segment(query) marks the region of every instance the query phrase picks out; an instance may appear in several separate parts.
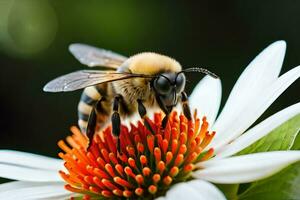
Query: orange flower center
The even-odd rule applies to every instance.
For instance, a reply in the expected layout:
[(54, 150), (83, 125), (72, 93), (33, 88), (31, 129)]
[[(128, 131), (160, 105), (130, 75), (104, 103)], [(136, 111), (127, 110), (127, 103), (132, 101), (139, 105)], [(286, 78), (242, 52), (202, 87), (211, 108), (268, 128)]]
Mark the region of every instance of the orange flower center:
[(168, 120), (166, 128), (163, 131), (161, 126), (162, 118), (162, 114), (156, 113), (153, 120), (147, 119), (155, 133), (153, 134), (140, 122), (135, 125), (131, 124), (129, 128), (123, 125), (121, 129), (120, 142), (121, 140), (121, 152), (118, 154), (116, 146), (117, 142), (111, 132), (111, 127), (107, 128), (95, 135), (89, 151), (86, 150), (88, 142), (87, 138), (75, 127), (71, 127), (73, 135), (66, 138), (68, 145), (62, 140), (58, 142), (58, 146), (63, 150), (59, 155), (65, 162), (64, 165), (68, 172), (59, 171), (60, 175), (67, 183), (64, 187), (70, 191), (83, 194), (85, 199), (118, 198), (129, 198), (136, 199), (141, 197), (151, 199), (165, 194), (172, 184), (184, 181), (190, 178), (190, 174), (194, 168), (194, 163), (208, 159), (213, 156), (213, 149), (202, 151), (210, 143), (216, 132), (208, 132), (209, 125), (205, 117), (201, 120), (196, 117), (196, 111), (193, 121), (189, 121), (182, 115), (178, 116), (177, 112), (172, 112)]

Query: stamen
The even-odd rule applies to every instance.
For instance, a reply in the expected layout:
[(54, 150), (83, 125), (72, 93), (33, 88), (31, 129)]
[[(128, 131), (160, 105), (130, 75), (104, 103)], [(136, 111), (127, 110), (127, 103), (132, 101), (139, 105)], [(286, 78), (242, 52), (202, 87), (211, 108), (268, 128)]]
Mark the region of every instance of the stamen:
[(122, 198), (135, 199), (139, 198), (148, 199), (152, 199), (164, 194), (171, 185), (191, 178), (190, 174), (195, 168), (194, 163), (210, 159), (214, 154), (213, 148), (204, 151), (214, 137), (215, 132), (208, 132), (209, 125), (204, 116), (202, 121), (196, 117), (196, 111), (193, 120), (189, 121), (182, 115), (178, 116), (177, 112), (171, 112), (168, 122), (164, 130), (161, 127), (163, 117), (161, 113), (154, 114), (154, 121), (147, 119), (154, 133), (150, 132), (140, 121), (135, 125), (131, 124), (130, 127), (122, 126), (120, 135), (121, 145), (121, 151), (117, 153), (116, 141), (111, 132), (111, 126), (100, 132), (96, 133), (88, 151), (86, 150), (88, 143), (87, 137), (81, 133), (79, 129), (71, 126), (72, 136), (67, 137), (67, 143), (61, 140), (58, 145), (64, 153), (59, 153), (59, 157), (65, 161), (65, 166), (68, 172), (59, 171), (60, 176), (67, 182), (65, 187), (68, 191), (84, 194), (83, 199)]
[(105, 167), (106, 171), (108, 172), (111, 177), (115, 177), (116, 175), (114, 172), (113, 168), (110, 164), (106, 164)]
[(124, 170), (127, 175), (133, 178), (137, 177), (136, 176), (132, 171), (130, 167), (125, 167), (125, 169)]
[(122, 166), (123, 165), (117, 164), (115, 166), (115, 170), (117, 171), (120, 176), (124, 177), (124, 170)]
[(143, 175), (145, 176), (149, 176), (151, 173), (151, 169), (148, 167), (144, 167), (142, 171), (143, 171)]
[(147, 162), (147, 157), (145, 155), (141, 155), (140, 157), (140, 161), (143, 166), (147, 165), (148, 161)]
[(135, 190), (135, 194), (139, 195), (137, 196), (142, 196), (144, 191), (142, 188), (136, 188)]
[(118, 189), (114, 189), (113, 192), (115, 195), (119, 196), (123, 196), (123, 192), (122, 191)]
[(111, 192), (108, 190), (102, 190), (101, 193), (102, 196), (109, 198), (113, 196), (112, 192)]
[(163, 173), (166, 168), (166, 164), (162, 161), (159, 161), (157, 165), (158, 172), (161, 174)]
[(132, 192), (128, 190), (124, 190), (126, 191), (123, 191), (123, 196), (126, 198), (128, 198), (132, 196)]
[(114, 182), (118, 183), (120, 186), (123, 186), (127, 188), (133, 188), (133, 187), (130, 183), (123, 179), (119, 177), (114, 177)]
[(172, 153), (173, 155), (177, 153), (176, 152), (178, 147), (178, 140), (174, 139), (173, 139), (171, 147)]
[(168, 186), (169, 185), (171, 184), (173, 180), (172, 179), (170, 176), (166, 176), (165, 178), (164, 176), (163, 183)]
[(138, 174), (135, 178), (135, 179), (139, 185), (143, 185), (144, 183), (144, 177), (140, 174)]
[(143, 144), (139, 142), (138, 144), (137, 142), (137, 148), (139, 152), (140, 153), (144, 153), (144, 145)]
[(161, 180), (161, 176), (158, 174), (154, 174), (152, 178), (153, 182), (156, 184)]
[(152, 153), (154, 148), (154, 136), (152, 135), (148, 135), (147, 138), (148, 150), (149, 148), (150, 153)]
[(166, 154), (166, 153), (168, 149), (169, 143), (167, 139), (164, 139), (162, 143), (163, 143), (162, 147), (163, 145), (162, 149), (164, 154)]
[(158, 162), (161, 160), (161, 151), (159, 147), (155, 147), (154, 151), (154, 155), (157, 163)]
[(157, 191), (157, 187), (155, 185), (151, 185), (148, 187), (148, 190), (151, 194), (155, 194)]
[(179, 168), (177, 166), (173, 166), (175, 167), (172, 167), (169, 173), (169, 174), (171, 177), (175, 177), (179, 172)]
[(166, 165), (169, 165), (173, 158), (173, 153), (169, 151), (168, 153), (167, 151), (166, 158)]

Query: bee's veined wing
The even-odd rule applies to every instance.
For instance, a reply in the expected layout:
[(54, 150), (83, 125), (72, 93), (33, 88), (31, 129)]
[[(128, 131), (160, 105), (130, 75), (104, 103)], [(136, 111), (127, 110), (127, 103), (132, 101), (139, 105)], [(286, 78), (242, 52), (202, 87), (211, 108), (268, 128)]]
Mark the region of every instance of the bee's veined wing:
[(120, 80), (132, 78), (137, 77), (148, 77), (148, 76), (140, 74), (124, 73), (120, 73), (113, 71), (109, 71), (87, 70), (81, 70), (79, 71), (73, 72), (59, 77), (51, 81), (44, 86), (43, 90), (47, 92), (63, 92), (72, 91), (84, 88), (90, 86), (102, 83)]
[(81, 63), (90, 67), (99, 66), (101, 66), (115, 69), (119, 67), (127, 58), (127, 57), (121, 55), (108, 50), (102, 49), (83, 44), (71, 44), (69, 47), (69, 51), (74, 55), (76, 59), (80, 61)]

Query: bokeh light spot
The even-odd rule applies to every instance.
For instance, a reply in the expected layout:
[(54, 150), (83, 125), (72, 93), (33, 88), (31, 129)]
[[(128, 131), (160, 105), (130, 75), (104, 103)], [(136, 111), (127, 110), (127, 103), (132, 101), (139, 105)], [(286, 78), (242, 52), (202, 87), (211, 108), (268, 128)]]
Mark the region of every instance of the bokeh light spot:
[(55, 37), (57, 30), (57, 19), (56, 14), (53, 8), (49, 5), (48, 1), (42, 0), (30, 0), (24, 1), (18, 0), (20, 1), (14, 1), (9, 10), (8, 15), (5, 22), (5, 27), (4, 31), (7, 37), (3, 37), (1, 43), (5, 43), (7, 53), (12, 54), (16, 56), (27, 57), (40, 52), (46, 49), (53, 41)]

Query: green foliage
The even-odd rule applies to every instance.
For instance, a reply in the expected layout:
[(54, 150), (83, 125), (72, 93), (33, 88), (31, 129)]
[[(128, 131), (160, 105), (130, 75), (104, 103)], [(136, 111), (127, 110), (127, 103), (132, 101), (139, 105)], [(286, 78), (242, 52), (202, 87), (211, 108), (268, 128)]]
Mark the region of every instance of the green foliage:
[(291, 149), (294, 150), (300, 150), (300, 134), (298, 134)]
[(275, 175), (266, 179), (259, 181), (255, 182), (244, 192), (238, 196), (239, 200), (277, 200), (295, 200), (300, 198), (300, 161), (288, 167), (282, 171)]
[(224, 194), (228, 200), (237, 200), (238, 198), (237, 193), (239, 188), (239, 184), (216, 184), (216, 185)]
[[(217, 185), (223, 192), (227, 198), (227, 199), (234, 200), (238, 199), (243, 200), (270, 200), (289, 200), (300, 199), (300, 162), (295, 164), (288, 167), (282, 171), (268, 178), (250, 184), (232, 185)], [(262, 152), (284, 150), (289, 150), (291, 149), (296, 150), (300, 150), (300, 134), (298, 135), (300, 127), (300, 114), (292, 118), (287, 121), (272, 131), (267, 135), (248, 147), (237, 154), (237, 155), (241, 155)], [(241, 186), (245, 186), (241, 194), (237, 194), (239, 186), (241, 189)]]
[[(299, 114), (284, 123), (272, 131), (267, 135), (245, 149), (238, 153), (238, 155), (242, 155), (247, 154), (261, 152), (273, 151), (284, 150), (290, 150), (293, 145), (300, 128), (300, 114)], [(298, 142), (298, 147), (300, 147), (300, 139), (297, 138)]]

